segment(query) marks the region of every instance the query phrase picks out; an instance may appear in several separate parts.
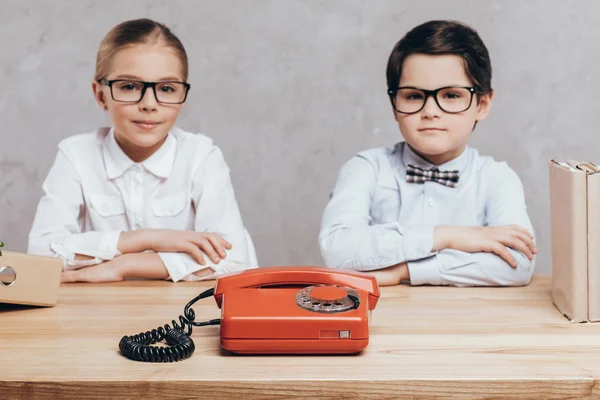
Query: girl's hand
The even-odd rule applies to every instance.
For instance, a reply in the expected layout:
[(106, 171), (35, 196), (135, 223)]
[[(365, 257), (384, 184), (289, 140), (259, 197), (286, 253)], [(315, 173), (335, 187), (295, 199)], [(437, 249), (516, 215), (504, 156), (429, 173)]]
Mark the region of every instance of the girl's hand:
[(113, 282), (123, 281), (124, 277), (123, 272), (118, 262), (117, 263), (115, 258), (114, 260), (103, 262), (103, 263), (75, 270), (63, 271), (61, 277), (61, 283), (65, 283), (88, 282), (92, 283)]
[[(139, 253), (125, 254), (99, 264), (82, 268), (77, 270), (63, 271), (61, 278), (61, 283), (88, 282), (93, 283), (116, 282), (121, 281), (127, 278), (154, 279), (166, 279), (169, 275), (159, 255), (155, 253), (147, 252), (145, 253)], [(207, 273), (214, 272), (209, 267)]]
[(182, 252), (190, 254), (200, 265), (206, 265), (204, 254), (208, 256), (212, 262), (216, 264), (226, 257), (226, 250), (231, 249), (232, 245), (216, 233), (159, 229), (147, 229), (145, 233), (147, 242), (150, 249), (156, 252)]

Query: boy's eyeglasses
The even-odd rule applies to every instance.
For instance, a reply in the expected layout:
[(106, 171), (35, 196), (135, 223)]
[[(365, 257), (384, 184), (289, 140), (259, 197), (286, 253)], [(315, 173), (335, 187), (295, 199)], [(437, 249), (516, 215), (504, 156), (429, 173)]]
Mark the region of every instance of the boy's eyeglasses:
[(428, 90), (411, 87), (400, 87), (396, 89), (389, 89), (388, 94), (396, 111), (403, 114), (413, 114), (422, 110), (430, 96), (434, 98), (439, 108), (444, 112), (453, 114), (463, 112), (470, 108), (474, 94), (480, 92), (479, 87), (462, 87), (452, 86), (439, 88), (435, 90)]
[(111, 96), (113, 100), (118, 102), (135, 103), (139, 102), (144, 96), (148, 87), (152, 88), (157, 102), (164, 104), (180, 104), (185, 102), (188, 93), (190, 89), (191, 85), (185, 82), (170, 81), (154, 82), (143, 82), (145, 81), (118, 79), (120, 80), (100, 80), (101, 83), (109, 86), (111, 92)]

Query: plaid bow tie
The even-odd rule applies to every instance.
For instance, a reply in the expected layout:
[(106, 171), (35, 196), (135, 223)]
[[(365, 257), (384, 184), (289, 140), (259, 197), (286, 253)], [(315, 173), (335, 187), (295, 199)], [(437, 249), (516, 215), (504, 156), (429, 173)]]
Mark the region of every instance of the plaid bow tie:
[(427, 181), (433, 181), (449, 187), (456, 187), (459, 180), (459, 170), (447, 171), (441, 171), (436, 168), (434, 168), (427, 170), (409, 164), (406, 169), (407, 173), (406, 178), (408, 182), (417, 183), (423, 183)]

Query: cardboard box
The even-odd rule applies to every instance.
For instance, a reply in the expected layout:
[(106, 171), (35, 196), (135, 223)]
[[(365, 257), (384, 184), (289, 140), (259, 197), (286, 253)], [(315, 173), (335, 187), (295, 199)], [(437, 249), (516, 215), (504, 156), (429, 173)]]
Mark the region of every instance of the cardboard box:
[(6, 303), (43, 306), (53, 306), (57, 304), (58, 292), (63, 264), (62, 260), (58, 258), (3, 251), (0, 257), (0, 303)]

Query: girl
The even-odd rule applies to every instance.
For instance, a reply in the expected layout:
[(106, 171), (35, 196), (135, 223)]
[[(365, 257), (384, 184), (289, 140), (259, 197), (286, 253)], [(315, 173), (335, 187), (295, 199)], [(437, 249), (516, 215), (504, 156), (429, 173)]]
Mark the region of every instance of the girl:
[(114, 27), (100, 43), (92, 89), (98, 105), (110, 115), (113, 127), (71, 137), (61, 142), (56, 159), (43, 185), (44, 195), (41, 199), (29, 238), (29, 253), (60, 256), (64, 262), (63, 282), (106, 282), (134, 278), (185, 280), (209, 279), (224, 273), (256, 266), (254, 249), (243, 225), (230, 180), (228, 167), (219, 148), (207, 137), (186, 132), (174, 126), (189, 92), (187, 55), (182, 43), (166, 26), (148, 19), (125, 21)]

